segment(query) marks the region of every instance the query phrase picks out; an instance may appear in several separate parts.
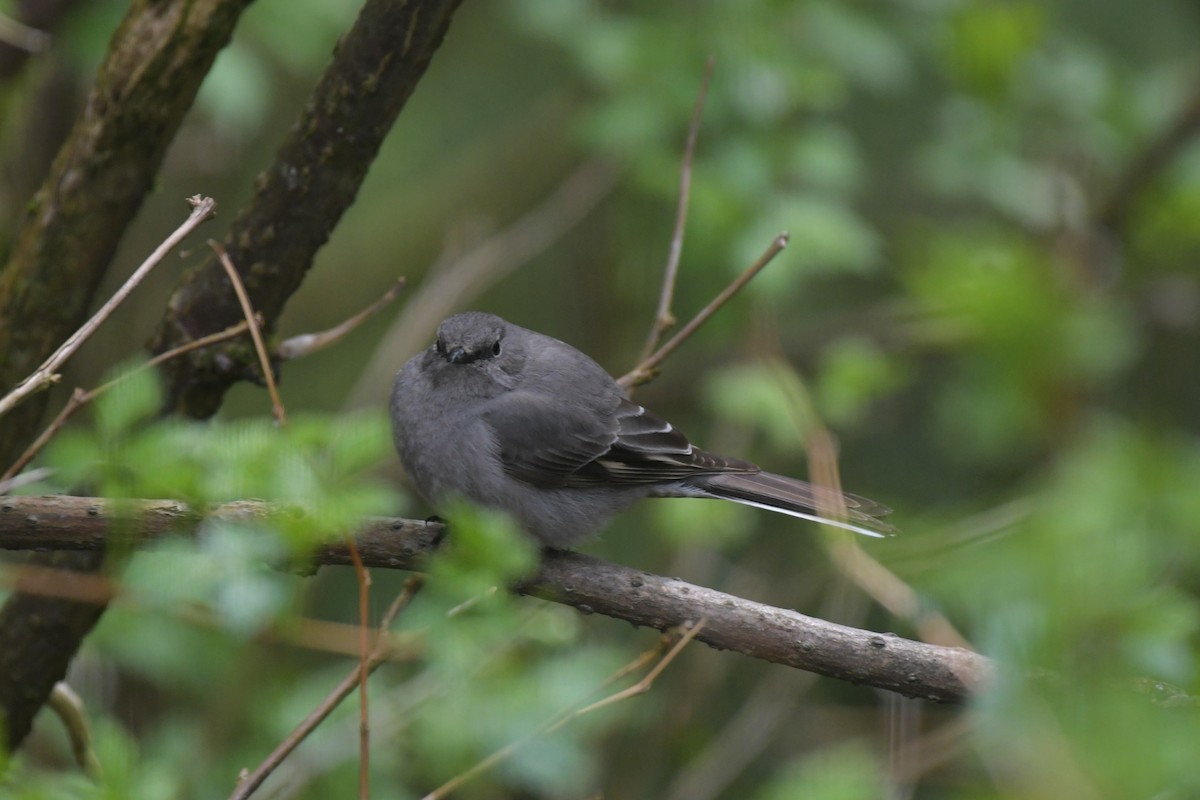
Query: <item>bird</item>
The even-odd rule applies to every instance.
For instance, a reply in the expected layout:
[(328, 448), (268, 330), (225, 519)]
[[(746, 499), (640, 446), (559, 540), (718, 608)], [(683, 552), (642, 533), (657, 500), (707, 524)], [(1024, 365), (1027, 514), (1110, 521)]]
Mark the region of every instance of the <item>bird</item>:
[(877, 537), (897, 532), (881, 518), (891, 510), (871, 500), (765, 471), (751, 462), (701, 450), (669, 422), (631, 399), (602, 367), (574, 346), (485, 312), (471, 311), (448, 316), (438, 327), (435, 342), (409, 360), (396, 375), (389, 403), (395, 446), (414, 487), (436, 509), (455, 497), (507, 513), (527, 535), (546, 547), (566, 550), (594, 538), (613, 516), (645, 497), (719, 498)]

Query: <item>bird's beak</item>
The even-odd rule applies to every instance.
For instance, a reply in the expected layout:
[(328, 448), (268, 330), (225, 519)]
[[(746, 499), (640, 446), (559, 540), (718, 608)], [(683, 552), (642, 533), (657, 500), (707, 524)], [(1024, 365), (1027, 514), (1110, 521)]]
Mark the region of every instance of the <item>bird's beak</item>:
[(468, 360), (468, 353), (463, 347), (455, 347), (447, 353), (446, 357), (449, 362), (453, 364), (457, 364), (462, 363)]

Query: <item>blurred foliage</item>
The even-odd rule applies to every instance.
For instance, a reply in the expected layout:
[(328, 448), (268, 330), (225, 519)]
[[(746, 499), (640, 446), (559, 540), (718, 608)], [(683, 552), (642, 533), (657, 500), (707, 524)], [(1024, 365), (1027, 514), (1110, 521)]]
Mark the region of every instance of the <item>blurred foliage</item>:
[[(577, 344), (618, 374), (629, 367), (652, 317), (671, 229), (683, 143), (706, 56), (717, 59), (698, 145), (675, 314), (688, 317), (787, 229), (791, 247), (678, 353), (639, 397), (710, 449), (748, 457), (778, 472), (801, 474), (818, 421), (838, 435), (844, 487), (892, 505), (903, 536), (866, 547), (1001, 667), (994, 685), (966, 710), (900, 704), (868, 691), (691, 646), (645, 695), (523, 745), (509, 762), (461, 790), (459, 797), (719, 797), (1189, 797), (1197, 795), (1200, 464), (1200, 235), (1200, 150), (1195, 141), (1197, 9), (1192, 4), (1011, 0), (763, 0), (639, 3), (608, 0), (507, 0), (465, 5), (362, 191), (289, 309), (283, 333), (323, 329), (359, 309), (404, 273), (414, 287), (439, 257), (450, 263), (542, 202), (577, 164), (600, 154), (619, 167), (619, 185), (597, 210), (489, 292), (420, 299), (425, 308), (483, 307)], [(388, 386), (367, 364), (394, 371), (430, 334), (400, 342), (380, 318), (335, 349), (286, 365), (283, 394), (296, 421), (276, 430), (257, 386), (234, 391), (220, 422), (202, 426), (150, 419), (157, 389), (145, 375), (130, 379), (47, 454), (63, 486), (208, 503), (255, 496), (307, 508), (308, 522), (208, 527), (202, 536), (116, 559), (123, 596), (89, 640), (74, 679), (92, 707), (105, 782), (95, 786), (64, 767), (65, 742), (50, 720), (8, 769), (0, 794), (22, 797), (217, 797), (276, 744), (350, 668), (351, 659), (272, 643), (311, 619), (355, 620), (355, 582), (347, 569), (301, 578), (276, 569), (318, 536), (338, 535), (357, 514), (396, 512), (394, 459), (381, 413)], [(457, 511), (456, 539), (399, 625), (420, 643), (412, 662), (384, 667), (372, 680), (373, 786), (379, 797), (417, 796), (582, 700), (623, 660), (650, 646), (650, 634), (491, 590), (530, 569), (531, 555), (502, 524)], [(251, 188), (354, 12), (352, 3), (259, 0), (215, 67), (117, 266), (139, 260), (178, 220), (178, 198), (201, 191), (218, 197), (226, 221)], [(914, 624), (873, 607), (796, 520), (697, 501), (659, 501), (626, 514), (593, 549), (616, 560), (851, 625), (917, 636)], [(358, 717), (349, 702), (285, 765), (278, 796), (344, 796), (354, 781)], [(168, 266), (77, 358), (65, 383), (91, 386), (146, 339), (179, 266)], [(52, 56), (87, 81), (125, 4), (111, 0), (80, 5)], [(380, 606), (399, 589), (399, 576), (375, 573), (372, 597)], [(9, 119), (0, 119), (0, 160), (21, 159)], [(41, 65), (0, 92), (31, 94)], [(5, 108), (29, 108), (30, 97), (3, 98)]]

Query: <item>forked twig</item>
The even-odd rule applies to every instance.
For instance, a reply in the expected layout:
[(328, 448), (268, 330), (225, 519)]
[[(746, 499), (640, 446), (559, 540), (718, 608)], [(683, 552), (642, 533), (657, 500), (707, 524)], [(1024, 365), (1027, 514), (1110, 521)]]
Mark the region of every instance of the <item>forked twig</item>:
[(644, 362), (651, 356), (668, 330), (675, 325), (676, 320), (672, 312), (672, 307), (688, 212), (693, 159), (701, 121), (716, 58), (709, 56), (706, 60), (701, 85), (696, 98), (689, 126), (682, 163), (676, 213), (660, 297), (655, 319), (639, 360)]
[(60, 379), (58, 371), (62, 366), (129, 295), (151, 270), (161, 262), (169, 252), (202, 223), (213, 216), (217, 203), (211, 198), (197, 195), (187, 199), (193, 210), (185, 222), (163, 241), (101, 308), (82, 326), (74, 333), (29, 376), (0, 400), (0, 417), (5, 415), (28, 396)]
[[(506, 759), (534, 737), (557, 731), (573, 720), (614, 703), (647, 692), (658, 677), (678, 655), (699, 633), (707, 621), (703, 619), (687, 627), (671, 648), (639, 682), (584, 707), (571, 710), (540, 726), (528, 735), (501, 748), (424, 796), (421, 800), (440, 800), (476, 776), (486, 771)], [(656, 647), (650, 649), (606, 679), (600, 688), (605, 687), (641, 668), (660, 653), (665, 636)]]
[(68, 402), (55, 418), (39, 436), (13, 464), (0, 477), (0, 481), (8, 480), (19, 473), (45, 446), (56, 435), (75, 412), (112, 388), (130, 375), (161, 364), (191, 351), (229, 340), (241, 335), (248, 329), (249, 324), (244, 320), (223, 331), (199, 338), (159, 354), (132, 370), (94, 389), (87, 391), (77, 388)]
[(390, 606), (380, 622), (380, 636), (365, 665), (359, 663), (338, 685), (275, 749), (254, 771), (241, 777), (229, 800), (246, 800), (302, 741), (359, 685), (361, 672), (371, 673), (388, 658), (388, 638), (385, 632), (423, 586), (424, 578), (419, 575), (413, 575), (406, 581), (403, 589)]
[[(14, 463), (0, 477), (0, 496), (13, 487), (5, 482), (13, 480), (49, 442), (78, 410), (98, 397), (129, 376), (145, 369), (159, 365), (192, 351), (234, 339), (249, 330), (249, 322), (244, 320), (222, 331), (201, 337), (159, 354), (129, 372), (90, 391), (76, 389), (69, 401), (51, 423)], [(316, 334), (301, 334), (284, 341), (273, 353), (278, 359), (289, 360), (305, 356), (336, 343), (358, 327), (369, 318), (395, 299), (405, 282), (402, 277), (385, 294), (370, 305), (336, 326)], [(256, 315), (255, 322), (261, 326), (261, 315)]]
[(781, 232), (772, 242), (759, 258), (744, 271), (670, 339), (647, 358), (643, 359), (637, 366), (617, 381), (626, 391), (649, 380), (654, 376), (656, 368), (726, 303), (734, 296), (787, 246), (789, 239), (788, 232)]
[(230, 279), (246, 319), (250, 324), (250, 330), (269, 394), (272, 400), (274, 417), (279, 425), (286, 425), (286, 413), (278, 393), (274, 378), (272, 366), (259, 327), (256, 323), (256, 317), (244, 286), (224, 247), (220, 243), (210, 239), (207, 243), (215, 253)]

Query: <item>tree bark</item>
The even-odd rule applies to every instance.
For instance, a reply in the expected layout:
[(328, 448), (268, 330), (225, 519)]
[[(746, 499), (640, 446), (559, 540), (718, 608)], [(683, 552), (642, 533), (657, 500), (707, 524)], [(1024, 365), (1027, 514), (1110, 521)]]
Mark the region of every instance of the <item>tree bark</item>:
[[(852, 682), (938, 702), (961, 703), (982, 686), (994, 668), (989, 660), (976, 653), (843, 626), (784, 609), (571, 552), (546, 551), (537, 574), (519, 587), (518, 591), (639, 625), (663, 630), (704, 619), (704, 627), (696, 637), (710, 646)], [(112, 517), (108, 501), (92, 497), (6, 497), (0, 504), (0, 548), (91, 551), (105, 547)], [(414, 569), (435, 548), (443, 530), (440, 525), (395, 518), (367, 520), (355, 536), (364, 565), (375, 568)], [(189, 533), (201, 517), (175, 501), (133, 501), (139, 513), (137, 525), (121, 529), (142, 544), (172, 532)], [(243, 519), (273, 512), (266, 503), (248, 501), (228, 504), (211, 510), (209, 516)], [(346, 543), (339, 541), (319, 547), (312, 558), (317, 565), (352, 564)]]
[[(198, 86), (249, 0), (135, 0), (113, 41), (83, 115), (26, 214), (0, 281), (0, 386), (16, 385), (78, 326), (125, 227), (137, 209)], [(234, 222), (225, 244), (269, 330), (273, 328), (287, 298), (296, 290), (313, 257), (352, 200), (383, 139), (440, 45), (459, 0), (368, 0), (270, 169), (260, 175), (255, 198)], [(25, 731), (47, 695), (35, 696), (61, 678), (80, 642), (102, 610), (17, 594), (0, 614), (0, 649), (12, 671), (12, 680), (0, 684), (0, 714), (12, 732)], [(238, 321), (242, 316), (224, 273), (214, 259), (186, 275), (171, 301), (154, 342), (157, 353)], [(253, 357), (249, 350), (232, 349), (172, 363), (168, 376), (169, 410), (204, 418), (215, 411), (226, 389), (252, 369)], [(36, 396), (9, 414), (0, 430), (0, 461), (12, 462), (36, 432), (44, 398)], [(48, 623), (37, 647), (60, 654), (52, 668), (32, 651), (24, 632), (31, 614)]]
[[(115, 33), (83, 111), (53, 163), (45, 182), (26, 208), (0, 278), (0, 386), (14, 386), (31, 372), (81, 324), (121, 237), (148, 192), (169, 145), (219, 50), (226, 44), (248, 0), (135, 0)], [(102, 614), (103, 607), (15, 593), (0, 611), (0, 712), (10, 750), (21, 743), (54, 684), (62, 679), (83, 638)], [(45, 394), (33, 396), (6, 416), (0, 428), (0, 462), (11, 463), (32, 439), (45, 406)], [(38, 559), (42, 566), (95, 570), (103, 562), (103, 551)]]
[[(7, 263), (0, 274), (0, 386), (13, 386), (39, 365), (83, 320), (122, 235), (152, 185), (167, 148), (219, 50), (228, 42), (235, 24), (249, 0), (135, 0), (115, 34), (82, 113), (41, 188), (26, 208)], [(35, 397), (10, 414), (0, 428), (0, 461), (11, 462), (31, 440), (44, 407), (44, 397)]]

